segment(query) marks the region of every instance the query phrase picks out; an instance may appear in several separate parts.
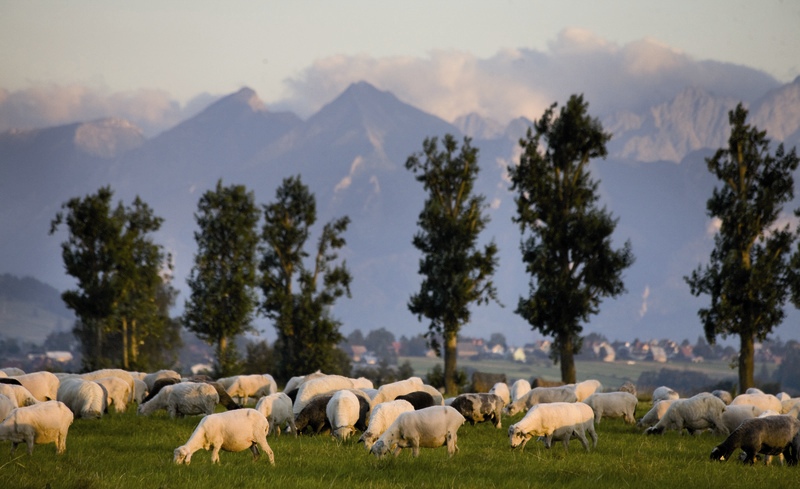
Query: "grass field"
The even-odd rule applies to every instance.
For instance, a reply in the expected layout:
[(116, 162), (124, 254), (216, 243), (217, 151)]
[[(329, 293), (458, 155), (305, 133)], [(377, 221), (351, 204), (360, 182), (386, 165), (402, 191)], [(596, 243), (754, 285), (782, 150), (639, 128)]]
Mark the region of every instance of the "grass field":
[[(221, 465), (211, 465), (209, 452), (196, 452), (189, 467), (172, 464), (173, 449), (185, 443), (200, 418), (169, 419), (163, 411), (148, 417), (137, 416), (132, 410), (123, 414), (110, 414), (99, 420), (76, 420), (69, 431), (66, 454), (57, 457), (54, 445), (37, 445), (31, 457), (22, 444), (12, 458), (8, 441), (0, 443), (0, 488), (77, 488), (83, 489), (152, 488), (179, 489), (280, 487), (325, 488), (524, 488), (547, 487), (588, 489), (642, 487), (673, 488), (796, 488), (800, 468), (775, 465), (750, 467), (734, 461), (721, 463), (708, 460), (711, 449), (723, 439), (707, 433), (692, 437), (671, 432), (661, 436), (648, 436), (618, 420), (604, 420), (597, 428), (599, 439), (597, 447), (586, 453), (577, 440), (573, 440), (567, 453), (558, 442), (549, 450), (533, 439), (523, 451), (510, 450), (506, 428), (522, 415), (503, 420), (503, 428), (499, 430), (488, 424), (462, 426), (458, 433), (459, 453), (449, 459), (445, 448), (423, 449), (417, 459), (406, 449), (397, 457), (375, 458), (353, 439), (338, 444), (330, 435), (268, 438), (277, 462), (273, 468), (264, 457), (254, 463), (249, 451), (236, 453), (220, 452)], [(650, 406), (640, 402), (637, 418)]]

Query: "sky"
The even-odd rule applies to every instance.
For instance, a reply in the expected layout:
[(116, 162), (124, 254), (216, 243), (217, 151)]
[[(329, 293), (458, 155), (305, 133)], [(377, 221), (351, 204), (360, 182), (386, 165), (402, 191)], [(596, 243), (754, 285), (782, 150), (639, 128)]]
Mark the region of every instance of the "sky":
[[(0, 0), (0, 132), (10, 127), (71, 122), (71, 117), (104, 116), (115, 110), (155, 130), (185, 117), (186, 112), (245, 86), (254, 89), (269, 107), (309, 116), (358, 76), (386, 86), (398, 75), (411, 78), (421, 69), (435, 74), (438, 92), (458, 91), (457, 80), (479, 70), (492, 70), (498, 63), (519, 58), (521, 53), (540, 54), (553, 62), (587, 47), (626, 54), (642, 44), (662, 50), (662, 57), (642, 56), (645, 60), (664, 62), (663, 52), (692, 63), (708, 60), (746, 66), (766, 73), (785, 84), (800, 75), (800, 1), (678, 0), (669, 2), (636, 0), (486, 1), (457, 0), (385, 2), (370, 0), (330, 1), (161, 1), (109, 2), (105, 0), (27, 1)], [(472, 100), (422, 93), (423, 87), (397, 95), (447, 119), (455, 116), (455, 107), (471, 106), (487, 111), (472, 94)], [(547, 101), (538, 99), (521, 109), (540, 110)], [(487, 115), (512, 118), (508, 108)], [(472, 89), (481, 93), (485, 84)]]

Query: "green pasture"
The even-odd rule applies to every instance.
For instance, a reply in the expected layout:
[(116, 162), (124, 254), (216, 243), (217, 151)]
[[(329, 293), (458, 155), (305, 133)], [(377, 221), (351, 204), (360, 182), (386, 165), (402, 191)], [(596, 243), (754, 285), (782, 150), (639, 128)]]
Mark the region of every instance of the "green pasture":
[[(36, 446), (30, 457), (22, 444), (12, 458), (9, 441), (0, 443), (0, 488), (16, 489), (31, 488), (119, 489), (124, 488), (204, 489), (257, 488), (493, 488), (641, 488), (711, 488), (796, 487), (800, 468), (775, 465), (744, 466), (734, 461), (721, 463), (708, 460), (711, 449), (723, 439), (707, 433), (692, 437), (671, 432), (661, 436), (648, 436), (619, 420), (604, 420), (597, 428), (599, 440), (596, 448), (587, 453), (575, 439), (566, 453), (559, 442), (549, 450), (533, 439), (523, 451), (511, 451), (505, 429), (522, 415), (504, 420), (500, 431), (489, 424), (463, 425), (458, 432), (459, 453), (449, 459), (445, 448), (423, 449), (417, 459), (407, 449), (397, 457), (375, 458), (353, 439), (338, 444), (330, 435), (268, 438), (277, 462), (271, 467), (265, 456), (254, 462), (249, 451), (237, 453), (221, 452), (219, 465), (211, 465), (209, 451), (196, 452), (189, 467), (172, 464), (173, 449), (186, 442), (200, 418), (170, 419), (163, 411), (149, 417), (137, 416), (133, 409), (123, 414), (112, 413), (99, 420), (76, 420), (69, 432), (66, 454), (57, 457), (54, 444)], [(642, 416), (650, 404), (640, 403), (638, 417)]]

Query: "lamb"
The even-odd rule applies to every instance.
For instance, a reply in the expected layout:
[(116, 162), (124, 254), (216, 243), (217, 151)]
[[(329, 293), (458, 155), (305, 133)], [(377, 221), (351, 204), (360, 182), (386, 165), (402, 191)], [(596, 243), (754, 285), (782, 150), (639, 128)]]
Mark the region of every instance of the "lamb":
[(33, 405), (38, 402), (26, 388), (20, 385), (8, 384), (0, 384), (0, 393), (5, 395), (15, 403), (15, 407), (21, 407)]
[(106, 402), (108, 406), (114, 406), (115, 412), (122, 413), (127, 410), (127, 403), (132, 398), (129, 386), (125, 381), (117, 377), (107, 377), (95, 380), (95, 381), (105, 389), (107, 397)]
[(355, 425), (358, 423), (360, 406), (357, 396), (351, 390), (340, 390), (334, 394), (326, 406), (326, 414), (332, 429), (332, 435), (340, 441), (345, 441), (356, 430)]
[(69, 408), (76, 418), (101, 418), (107, 407), (106, 401), (107, 396), (102, 386), (94, 381), (84, 379), (79, 377), (62, 379), (57, 392), (57, 400), (62, 402)]
[(8, 440), (12, 442), (11, 454), (13, 455), (19, 443), (26, 442), (28, 454), (32, 455), (34, 444), (41, 444), (56, 443), (56, 454), (63, 454), (66, 449), (66, 441), (68, 430), (74, 419), (73, 414), (65, 404), (59, 401), (51, 400), (24, 407), (15, 408), (0, 424), (0, 440)]
[(568, 386), (558, 386), (556, 387), (537, 387), (532, 389), (526, 394), (518, 400), (512, 402), (505, 407), (506, 414), (510, 416), (529, 409), (533, 406), (541, 403), (564, 402), (577, 402), (577, 398), (574, 387)]
[(720, 444), (713, 449), (710, 455), (711, 460), (727, 460), (737, 448), (741, 448), (745, 455), (743, 462), (752, 465), (757, 454), (763, 454), (769, 456), (783, 454), (788, 465), (797, 465), (800, 452), (800, 420), (784, 415), (778, 415), (748, 419), (744, 421)]
[(490, 394), (494, 394), (500, 397), (502, 401), (504, 406), (511, 402), (510, 391), (508, 385), (504, 382), (499, 382), (495, 384), (489, 391)]
[(628, 424), (633, 424), (636, 422), (635, 417), (635, 410), (639, 400), (628, 392), (619, 392), (597, 393), (593, 394), (582, 401), (592, 408), (595, 418), (595, 423), (599, 424), (601, 420), (604, 416), (610, 418), (623, 418), (624, 422)]
[(38, 401), (56, 400), (58, 387), (60, 382), (58, 378), (53, 373), (45, 371), (40, 371), (26, 374), (10, 377), (19, 381), (21, 385), (27, 389), (34, 397)]
[(396, 399), (396, 400), (380, 403), (374, 406), (371, 412), (367, 430), (363, 432), (358, 441), (364, 443), (366, 449), (369, 450), (375, 442), (395, 420), (401, 413), (405, 412), (414, 411), (414, 407), (408, 401)]
[(652, 396), (652, 400), (653, 404), (660, 400), (666, 400), (679, 399), (680, 397), (678, 393), (672, 389), (666, 386), (660, 386), (654, 390)]
[(407, 394), (415, 391), (419, 391), (423, 383), (422, 379), (418, 377), (411, 377), (407, 379), (390, 383), (379, 386), (377, 394), (373, 400), (373, 404), (378, 404), (396, 399), (398, 396)]
[(297, 431), (292, 410), (292, 401), (284, 392), (278, 392), (261, 398), (257, 403), (255, 409), (267, 418), (270, 428), (269, 434), (275, 433), (280, 436), (282, 426), (287, 425), (296, 437)]
[(519, 379), (513, 383), (510, 389), (510, 402), (513, 402), (519, 399), (526, 394), (532, 389), (530, 382), (524, 379)]
[(403, 448), (411, 448), (413, 457), (418, 457), (420, 447), (427, 448), (434, 448), (447, 445), (448, 456), (452, 457), (458, 451), (457, 440), (457, 430), (465, 422), (465, 418), (456, 410), (449, 406), (433, 406), (423, 409), (401, 413), (379, 438), (371, 448), (369, 452), (381, 458), (392, 449), (396, 457)]
[(511, 447), (523, 449), (529, 440), (534, 436), (544, 437), (545, 447), (550, 448), (553, 439), (563, 441), (565, 450), (568, 449), (568, 441), (575, 436), (579, 439), (585, 450), (589, 451), (589, 445), (585, 435), (588, 432), (595, 448), (597, 443), (597, 436), (594, 426), (594, 412), (587, 404), (574, 402), (555, 402), (534, 405), (520, 421), (510, 426), (508, 432)]
[(770, 394), (758, 393), (752, 393), (748, 394), (747, 393), (736, 396), (729, 405), (736, 405), (747, 404), (756, 406), (763, 411), (769, 410), (773, 410), (780, 413), (782, 409), (782, 402), (775, 396)]
[(574, 391), (578, 402), (580, 402), (587, 398), (596, 392), (602, 390), (602, 384), (597, 380), (593, 379), (589, 379), (575, 384), (570, 384)]
[(501, 416), (504, 404), (502, 399), (497, 394), (483, 393), (468, 393), (457, 396), (450, 405), (454, 408), (473, 426), (477, 423), (488, 421), (492, 421), (494, 425), (498, 429), (502, 427), (501, 420)]
[(211, 463), (219, 463), (219, 451), (239, 452), (249, 448), (253, 455), (253, 459), (257, 460), (260, 456), (259, 447), (267, 454), (270, 464), (275, 465), (274, 454), (268, 443), (266, 438), (269, 427), (268, 421), (261, 413), (251, 408), (247, 408), (206, 415), (199, 423), (186, 443), (174, 450), (173, 463), (178, 464), (190, 464), (193, 453), (201, 449), (207, 450), (211, 449)]
[(249, 397), (259, 398), (277, 392), (277, 385), (273, 377), (268, 374), (253, 374), (249, 375), (240, 375), (235, 377), (230, 385), (226, 387), (227, 393), (233, 398), (238, 398), (240, 405), (246, 405)]
[(661, 419), (669, 407), (676, 399), (671, 399), (669, 400), (660, 400), (655, 402), (652, 407), (642, 418), (638, 420), (637, 425), (640, 428), (645, 428), (653, 426)]
[(744, 420), (754, 418), (760, 416), (762, 412), (761, 408), (752, 405), (743, 404), (739, 405), (727, 406), (721, 417), (722, 420), (729, 432), (733, 432)]
[(212, 414), (219, 399), (216, 389), (212, 386), (204, 383), (195, 383), (188, 382), (165, 386), (155, 397), (139, 406), (138, 415), (148, 415), (160, 409), (166, 409), (171, 418), (188, 415)]
[(180, 381), (181, 377), (179, 373), (173, 370), (167, 369), (163, 369), (155, 372), (149, 373), (145, 375), (141, 380), (146, 384), (149, 391), (153, 391), (155, 382), (160, 379), (165, 378), (175, 379), (176, 381)]
[(698, 394), (688, 399), (678, 399), (673, 402), (656, 425), (646, 429), (646, 434), (663, 434), (665, 430), (674, 429), (681, 433), (684, 428), (691, 434), (709, 428), (726, 435), (729, 433), (721, 417), (725, 409), (725, 403), (717, 397), (707, 392)]
[(330, 430), (331, 426), (326, 411), (328, 403), (334, 394), (322, 394), (311, 399), (295, 417), (295, 424), (297, 429), (297, 433), (303, 433), (307, 428), (311, 428), (312, 434), (319, 434)]
[(407, 394), (401, 395), (396, 397), (396, 400), (403, 400), (407, 401), (412, 404), (415, 410), (419, 410), (436, 405), (436, 404), (432, 396), (428, 392), (422, 391), (415, 391)]

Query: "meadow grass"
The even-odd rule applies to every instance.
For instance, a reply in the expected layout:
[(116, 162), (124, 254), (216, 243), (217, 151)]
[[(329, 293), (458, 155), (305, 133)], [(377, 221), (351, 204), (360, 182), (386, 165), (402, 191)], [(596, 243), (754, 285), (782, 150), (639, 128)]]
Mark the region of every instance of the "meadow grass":
[[(417, 459), (406, 449), (397, 457), (374, 458), (354, 438), (339, 444), (330, 435), (269, 437), (269, 442), (275, 454), (276, 466), (270, 466), (265, 456), (254, 462), (249, 451), (237, 453), (220, 452), (220, 465), (211, 465), (209, 452), (197, 451), (190, 466), (177, 466), (172, 463), (173, 450), (186, 442), (200, 418), (169, 419), (163, 410), (149, 417), (137, 416), (132, 410), (123, 414), (112, 413), (99, 420), (76, 420), (69, 432), (66, 454), (57, 457), (54, 445), (37, 445), (30, 457), (22, 444), (12, 458), (8, 441), (0, 444), (0, 488), (67, 488), (96, 489), (117, 488), (214, 489), (239, 487), (366, 488), (529, 488), (546, 487), (569, 488), (709, 488), (796, 487), (800, 468), (777, 465), (745, 466), (736, 461), (722, 463), (709, 461), (710, 450), (724, 438), (706, 433), (693, 437), (672, 432), (661, 436), (649, 436), (619, 420), (603, 420), (598, 426), (598, 447), (586, 453), (576, 439), (565, 452), (560, 442), (547, 451), (541, 443), (531, 439), (524, 451), (511, 451), (506, 428), (523, 415), (504, 419), (502, 430), (487, 423), (462, 426), (458, 433), (459, 452), (450, 459), (445, 448), (423, 449)], [(638, 417), (650, 406), (641, 402)]]

